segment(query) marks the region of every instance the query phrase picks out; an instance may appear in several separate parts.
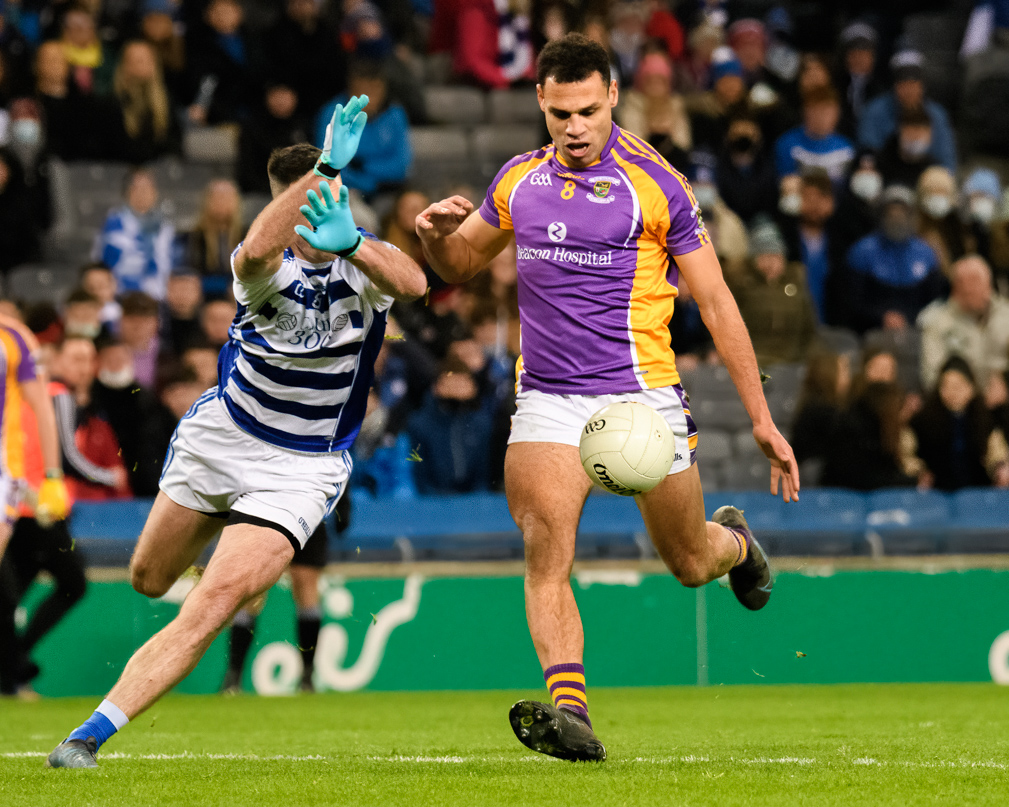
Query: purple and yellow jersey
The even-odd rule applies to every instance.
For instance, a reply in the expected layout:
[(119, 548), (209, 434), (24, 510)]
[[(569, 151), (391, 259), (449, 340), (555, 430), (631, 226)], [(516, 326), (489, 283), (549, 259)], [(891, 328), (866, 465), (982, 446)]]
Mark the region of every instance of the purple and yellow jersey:
[(3, 374), (3, 382), (0, 394), (0, 470), (13, 478), (22, 478), (24, 474), (24, 442), (22, 432), (22, 383), (37, 379), (37, 371), (29, 341), (34, 342), (33, 338), (25, 328), (4, 323), (0, 325), (0, 362)]
[(677, 294), (678, 269), (670, 257), (689, 253), (710, 242), (688, 181), (644, 141), (615, 125), (598, 161), (586, 169), (571, 170), (558, 159), (554, 145), (513, 158), (499, 171), (478, 213), (494, 227), (515, 232), (523, 357), (519, 361), (520, 385), (543, 392), (566, 394), (611, 394), (671, 385), (679, 382), (668, 326)]

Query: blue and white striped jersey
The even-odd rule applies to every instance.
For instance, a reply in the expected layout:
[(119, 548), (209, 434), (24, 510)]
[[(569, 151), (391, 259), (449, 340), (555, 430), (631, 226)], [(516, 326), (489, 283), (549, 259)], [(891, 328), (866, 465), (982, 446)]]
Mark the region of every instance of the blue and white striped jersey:
[[(380, 291), (361, 271), (343, 259), (316, 266), (298, 258), (289, 248), (276, 275), (250, 284), (235, 279), (234, 288), (238, 309), (229, 333), (231, 338), (219, 356), (219, 395), (236, 425), (255, 437), (282, 448), (311, 453), (335, 452), (349, 448), (360, 429), (374, 372), (374, 362), (383, 344), (387, 312), (394, 299)], [(238, 248), (232, 255), (233, 267)]]

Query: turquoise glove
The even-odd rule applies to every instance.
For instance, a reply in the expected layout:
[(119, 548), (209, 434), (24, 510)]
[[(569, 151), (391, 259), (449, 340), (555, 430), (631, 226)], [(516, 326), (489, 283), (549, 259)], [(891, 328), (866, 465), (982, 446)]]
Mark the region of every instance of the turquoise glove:
[(364, 129), (367, 122), (367, 114), (361, 111), (370, 101), (367, 95), (352, 97), (345, 106), (337, 104), (331, 121), (327, 127), (322, 153), (314, 169), (316, 175), (329, 179), (335, 178), (342, 169), (348, 165), (355, 155)]
[(328, 182), (320, 182), (321, 199), (312, 188), (307, 191), (308, 204), (299, 209), (314, 229), (301, 225), (295, 226), (295, 232), (313, 247), (321, 251), (335, 253), (342, 258), (351, 258), (359, 250), (364, 240), (357, 228), (349, 207), (349, 194), (346, 186), (341, 186), (339, 192), (339, 201), (335, 200)]

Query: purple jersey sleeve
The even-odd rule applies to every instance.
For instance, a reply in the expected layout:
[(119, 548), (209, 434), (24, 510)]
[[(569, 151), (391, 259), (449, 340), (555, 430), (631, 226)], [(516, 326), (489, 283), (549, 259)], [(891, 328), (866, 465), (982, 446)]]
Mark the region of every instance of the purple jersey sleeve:
[(479, 214), (486, 222), (499, 229), (506, 230), (514, 230), (509, 205), (511, 196), (516, 184), (527, 172), (535, 154), (523, 154), (508, 161), (499, 171), (488, 189), (486, 196), (479, 210)]
[(36, 365), (29, 348), (26, 342), (20, 333), (14, 329), (9, 329), (9, 332), (17, 345), (21, 355), (17, 369), (16, 377), (18, 382), (24, 382), (36, 380), (38, 377)]
[(711, 241), (703, 221), (700, 210), (687, 179), (678, 174), (670, 176), (667, 182), (663, 183), (668, 194), (669, 229), (666, 238), (667, 249), (672, 256), (681, 255), (694, 251)]

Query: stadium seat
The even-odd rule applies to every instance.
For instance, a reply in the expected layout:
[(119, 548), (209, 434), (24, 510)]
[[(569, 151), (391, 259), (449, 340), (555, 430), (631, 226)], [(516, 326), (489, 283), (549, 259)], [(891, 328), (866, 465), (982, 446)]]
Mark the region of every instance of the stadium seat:
[(443, 85), (448, 83), (452, 74), (452, 57), (450, 53), (439, 53), (429, 54), (423, 57), (423, 70), (425, 78), (424, 84), (430, 85)]
[(130, 169), (126, 163), (102, 162), (75, 162), (67, 164), (70, 184), (74, 193), (79, 195), (93, 191), (114, 191), (121, 196), (126, 175)]
[(191, 127), (183, 135), (183, 150), (186, 160), (196, 163), (233, 166), (238, 157), (238, 144), (237, 127), (226, 125), (212, 127)]
[(732, 435), (733, 455), (740, 458), (744, 458), (763, 457), (763, 453), (754, 439), (752, 429), (748, 427), (742, 427)]
[(1001, 527), (1009, 531), (1009, 491), (1003, 489), (987, 488), (967, 488), (953, 494), (953, 511), (955, 523), (959, 526), (980, 527)]
[(201, 209), (204, 195), (202, 189), (184, 190), (180, 188), (175, 188), (168, 192), (163, 193), (160, 206), (162, 214), (173, 223), (177, 230), (183, 231), (191, 229), (195, 224)]
[[(727, 490), (741, 491), (762, 490), (769, 490), (770, 466), (766, 458), (761, 457), (743, 457), (730, 460), (725, 464), (725, 486)], [(699, 443), (699, 454), (702, 449)]]
[(491, 92), (489, 98), (489, 123), (506, 125), (523, 123), (538, 124), (542, 121), (543, 114), (539, 107), (535, 89), (519, 89), (517, 90), (496, 90)]
[(151, 166), (161, 193), (170, 193), (177, 189), (185, 191), (198, 191), (202, 192), (210, 181), (223, 175), (220, 168), (213, 165), (187, 163), (177, 159), (165, 159)]
[(722, 365), (713, 365), (701, 364), (689, 375), (689, 381), (683, 381), (684, 388), (693, 399), (715, 398), (720, 399), (737, 397), (736, 389), (726, 368)]
[[(706, 462), (712, 462), (721, 463), (733, 456), (732, 438), (728, 432), (714, 429), (710, 429), (703, 432), (703, 455)], [(699, 448), (702, 448), (702, 442), (699, 438)]]
[(77, 266), (66, 266), (43, 264), (30, 264), (21, 266), (8, 273), (5, 291), (8, 297), (28, 303), (49, 302), (59, 306), (76, 286), (78, 282), (79, 272)]
[(723, 464), (710, 462), (704, 457), (697, 465), (700, 481), (705, 494), (720, 491), (724, 488), (724, 481)]
[(470, 153), (469, 140), (464, 130), (456, 127), (438, 126), (429, 126), (425, 127), (412, 127), (410, 131), (411, 146), (414, 156), (415, 164), (419, 164), (425, 161), (440, 160), (458, 160), (468, 158)]
[(428, 119), (433, 123), (473, 126), (486, 122), (486, 95), (474, 87), (458, 86), (429, 86), (424, 89), (424, 96)]
[(952, 508), (948, 495), (935, 491), (921, 491), (909, 488), (875, 491), (869, 495), (866, 523), (869, 533), (877, 535), (885, 554), (932, 554), (939, 551), (948, 534)]
[(519, 154), (535, 150), (541, 146), (539, 131), (535, 126), (498, 125), (476, 127), (472, 135), (473, 152), (483, 176), (493, 177), (504, 162)]
[(109, 190), (93, 190), (77, 197), (76, 210), (78, 227), (95, 231), (101, 228), (110, 210), (125, 204), (121, 192)]
[(718, 428), (733, 431), (749, 425), (751, 420), (739, 398), (723, 399), (702, 399), (692, 399), (690, 408), (692, 416), (700, 429)]
[(765, 396), (780, 396), (797, 398), (805, 375), (805, 365), (801, 363), (784, 363), (770, 366), (763, 369), (768, 377), (764, 383)]
[(857, 334), (847, 329), (827, 326), (820, 326), (817, 330), (817, 337), (824, 346), (835, 353), (857, 355), (862, 348)]
[(823, 488), (809, 490), (803, 489), (798, 502), (791, 502), (784, 509), (786, 524), (792, 529), (803, 531), (829, 531), (852, 532), (859, 534), (864, 533), (867, 511), (867, 501), (864, 495), (856, 492)]

